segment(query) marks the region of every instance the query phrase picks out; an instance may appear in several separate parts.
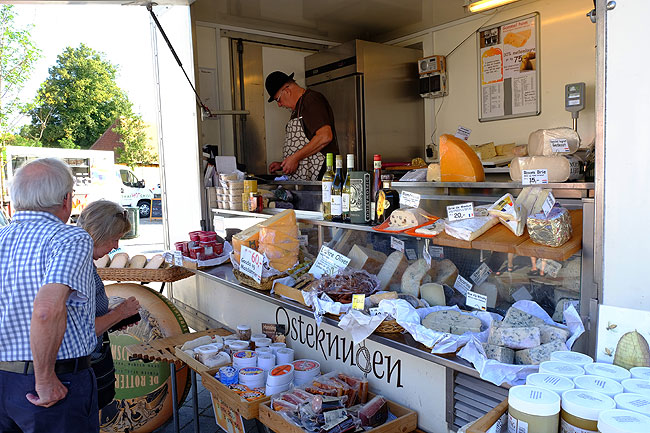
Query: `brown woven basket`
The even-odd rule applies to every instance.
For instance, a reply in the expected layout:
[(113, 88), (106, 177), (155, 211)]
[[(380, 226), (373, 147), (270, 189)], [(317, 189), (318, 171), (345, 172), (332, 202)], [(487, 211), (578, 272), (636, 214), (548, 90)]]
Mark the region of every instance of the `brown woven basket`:
[(233, 273), (239, 282), (255, 289), (265, 291), (270, 291), (273, 286), (273, 281), (279, 278), (285, 277), (289, 274), (284, 273), (277, 275), (262, 278), (260, 283), (236, 269), (233, 269)]
[(384, 334), (401, 333), (405, 331), (405, 330), (402, 326), (398, 324), (396, 320), (385, 320), (373, 331), (376, 333)]
[(124, 281), (147, 282), (174, 282), (194, 275), (194, 273), (183, 267), (172, 266), (172, 267), (157, 269), (144, 269), (122, 268), (98, 268), (97, 271), (102, 280), (109, 281)]

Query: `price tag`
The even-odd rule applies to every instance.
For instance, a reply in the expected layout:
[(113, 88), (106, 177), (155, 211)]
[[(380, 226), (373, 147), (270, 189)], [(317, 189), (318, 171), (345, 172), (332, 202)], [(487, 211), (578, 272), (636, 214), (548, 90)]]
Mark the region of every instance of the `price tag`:
[(431, 262), (432, 258), (427, 248), (425, 248), (427, 247), (423, 248), (423, 257), (426, 261), (429, 266), (431, 266)]
[(391, 248), (404, 253), (405, 247), (404, 241), (401, 240), (395, 237), (391, 236)]
[(549, 217), (548, 216), (553, 207), (556, 202), (556, 200), (551, 191), (549, 193), (545, 201), (542, 206), (542, 210), (544, 213), (545, 217)]
[(483, 283), (487, 278), (492, 271), (491, 270), (487, 265), (485, 262), (480, 265), (470, 277), (471, 280), (477, 285), (479, 285)]
[(413, 249), (406, 249), (405, 253), (407, 257), (407, 259), (413, 261), (413, 260), (417, 260), (417, 254), (415, 250)]
[(352, 308), (356, 310), (364, 310), (365, 302), (365, 294), (354, 294), (352, 297)]
[(560, 269), (562, 268), (562, 265), (558, 262), (553, 260), (547, 259), (545, 264), (544, 267), (545, 274), (553, 278), (556, 278)]
[(244, 274), (249, 276), (255, 280), (256, 282), (261, 283), (261, 279), (264, 259), (262, 254), (248, 247), (242, 246), (241, 248), (240, 267), (240, 271)]
[(321, 278), (322, 275), (333, 275), (346, 268), (351, 259), (323, 245), (316, 260), (309, 271), (316, 278)]
[(455, 132), (455, 137), (459, 138), (465, 141), (467, 141), (468, 140), (472, 130), (468, 128), (459, 125), (459, 126), (456, 133)]
[(373, 317), (379, 314), (379, 308), (377, 307), (373, 307), (369, 309), (369, 313), (371, 317)]
[(182, 252), (180, 251), (174, 251), (173, 261), (175, 266), (179, 266), (182, 267), (183, 265), (183, 259)]
[(527, 185), (548, 184), (548, 169), (534, 169), (532, 170), (522, 170), (522, 184)]
[(413, 193), (408, 191), (403, 191), (400, 195), (400, 206), (404, 207), (408, 207), (415, 208), (419, 207), (421, 197), (420, 194)]
[(299, 245), (302, 246), (307, 246), (308, 244), (308, 235), (299, 235), (298, 237), (299, 241)]
[(566, 153), (570, 152), (570, 150), (567, 139), (551, 139), (550, 142), (551, 146), (551, 150), (555, 153)]
[(487, 296), (470, 291), (466, 292), (466, 305), (469, 307), (485, 311), (487, 307)]
[(432, 258), (440, 259), (444, 259), (444, 248), (441, 246), (430, 246), (429, 249), (429, 253)]
[(345, 409), (334, 410), (325, 412), (324, 415), (325, 426), (323, 428), (324, 430), (327, 426), (327, 430), (328, 430), (335, 426), (339, 424), (346, 419), (346, 414)]
[(167, 252), (164, 252), (163, 256), (165, 263), (172, 264), (174, 263), (174, 256), (173, 252), (169, 251), (165, 251)]
[(447, 206), (448, 217), (449, 221), (453, 221), (471, 218), (475, 217), (474, 216), (474, 208), (473, 203), (469, 202), (456, 205)]
[(456, 280), (454, 284), (454, 288), (460, 292), (461, 294), (466, 295), (468, 291), (470, 291), (472, 287), (472, 283), (468, 281), (460, 275), (458, 275)]

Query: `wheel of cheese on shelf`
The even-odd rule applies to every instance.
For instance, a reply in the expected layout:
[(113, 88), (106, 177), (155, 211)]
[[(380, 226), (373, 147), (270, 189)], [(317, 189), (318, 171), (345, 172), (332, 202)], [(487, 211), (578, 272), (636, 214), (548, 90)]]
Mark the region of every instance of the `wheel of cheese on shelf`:
[(573, 156), (563, 157), (565, 156), (531, 156), (527, 157), (521, 157), (513, 159), (509, 170), (510, 176), (513, 181), (522, 181), (522, 170), (547, 169), (548, 182), (564, 182), (568, 180), (576, 180), (581, 177), (580, 168), (582, 163), (577, 157)]
[(452, 135), (445, 134), (440, 136), (440, 172), (441, 182), (481, 182), (485, 180), (485, 176), (482, 164), (476, 153), (470, 147), (466, 142)]
[(569, 155), (574, 153), (578, 150), (580, 143), (580, 138), (577, 132), (571, 128), (563, 127), (548, 129), (540, 129), (532, 132), (529, 137), (528, 144), (528, 154), (531, 156), (546, 156)]
[[(100, 431), (108, 433), (128, 432), (137, 433), (152, 432), (172, 417), (171, 380), (169, 364), (160, 362), (129, 361), (126, 346), (144, 343), (157, 339), (169, 337), (189, 332), (188, 326), (179, 311), (167, 298), (144, 286), (130, 283), (119, 283), (106, 286), (106, 292), (111, 306), (133, 295), (140, 303), (140, 314), (142, 318), (138, 323), (121, 331), (117, 331), (110, 334), (111, 349), (115, 367), (116, 385), (116, 395), (114, 400), (100, 411)], [(190, 388), (188, 368), (184, 367), (176, 371), (177, 395), (180, 407)]]

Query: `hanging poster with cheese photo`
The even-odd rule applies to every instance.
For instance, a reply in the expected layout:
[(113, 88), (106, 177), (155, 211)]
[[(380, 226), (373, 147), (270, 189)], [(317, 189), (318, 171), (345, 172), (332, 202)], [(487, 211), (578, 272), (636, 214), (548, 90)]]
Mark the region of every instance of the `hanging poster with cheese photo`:
[(535, 13), (480, 29), (477, 33), (479, 102), (479, 121), (489, 121), (517, 117), (538, 115), (541, 110), (539, 79), (539, 54), (537, 49), (539, 40), (539, 14)]

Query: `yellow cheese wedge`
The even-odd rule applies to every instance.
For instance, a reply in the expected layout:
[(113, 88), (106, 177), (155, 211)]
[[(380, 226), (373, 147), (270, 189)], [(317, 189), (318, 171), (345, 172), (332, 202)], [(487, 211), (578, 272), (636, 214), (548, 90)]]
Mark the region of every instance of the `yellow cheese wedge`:
[(249, 228), (232, 236), (232, 241), (233, 249), (237, 252), (241, 252), (241, 246), (245, 246), (257, 250), (258, 248), (260, 234), (259, 233), (262, 227), (281, 229), (288, 232), (292, 227), (296, 227), (296, 238), (297, 236), (297, 225), (295, 211), (292, 209), (288, 209)]
[(259, 246), (259, 252), (267, 255), (270, 260), (295, 257), (297, 259), (299, 250), (299, 245), (297, 242), (294, 244), (290, 244), (288, 243), (275, 245), (262, 243)]
[(485, 180), (485, 174), (481, 163), (477, 155), (466, 142), (452, 135), (445, 134), (440, 137), (441, 178), (442, 182), (481, 182)]
[(292, 227), (287, 226), (278, 228), (264, 227), (260, 228), (259, 243), (275, 244), (294, 243), (298, 243), (298, 229), (296, 224)]
[(269, 263), (273, 268), (279, 271), (283, 272), (293, 267), (298, 261), (297, 257), (293, 258), (293, 257), (287, 258), (270, 260)]

